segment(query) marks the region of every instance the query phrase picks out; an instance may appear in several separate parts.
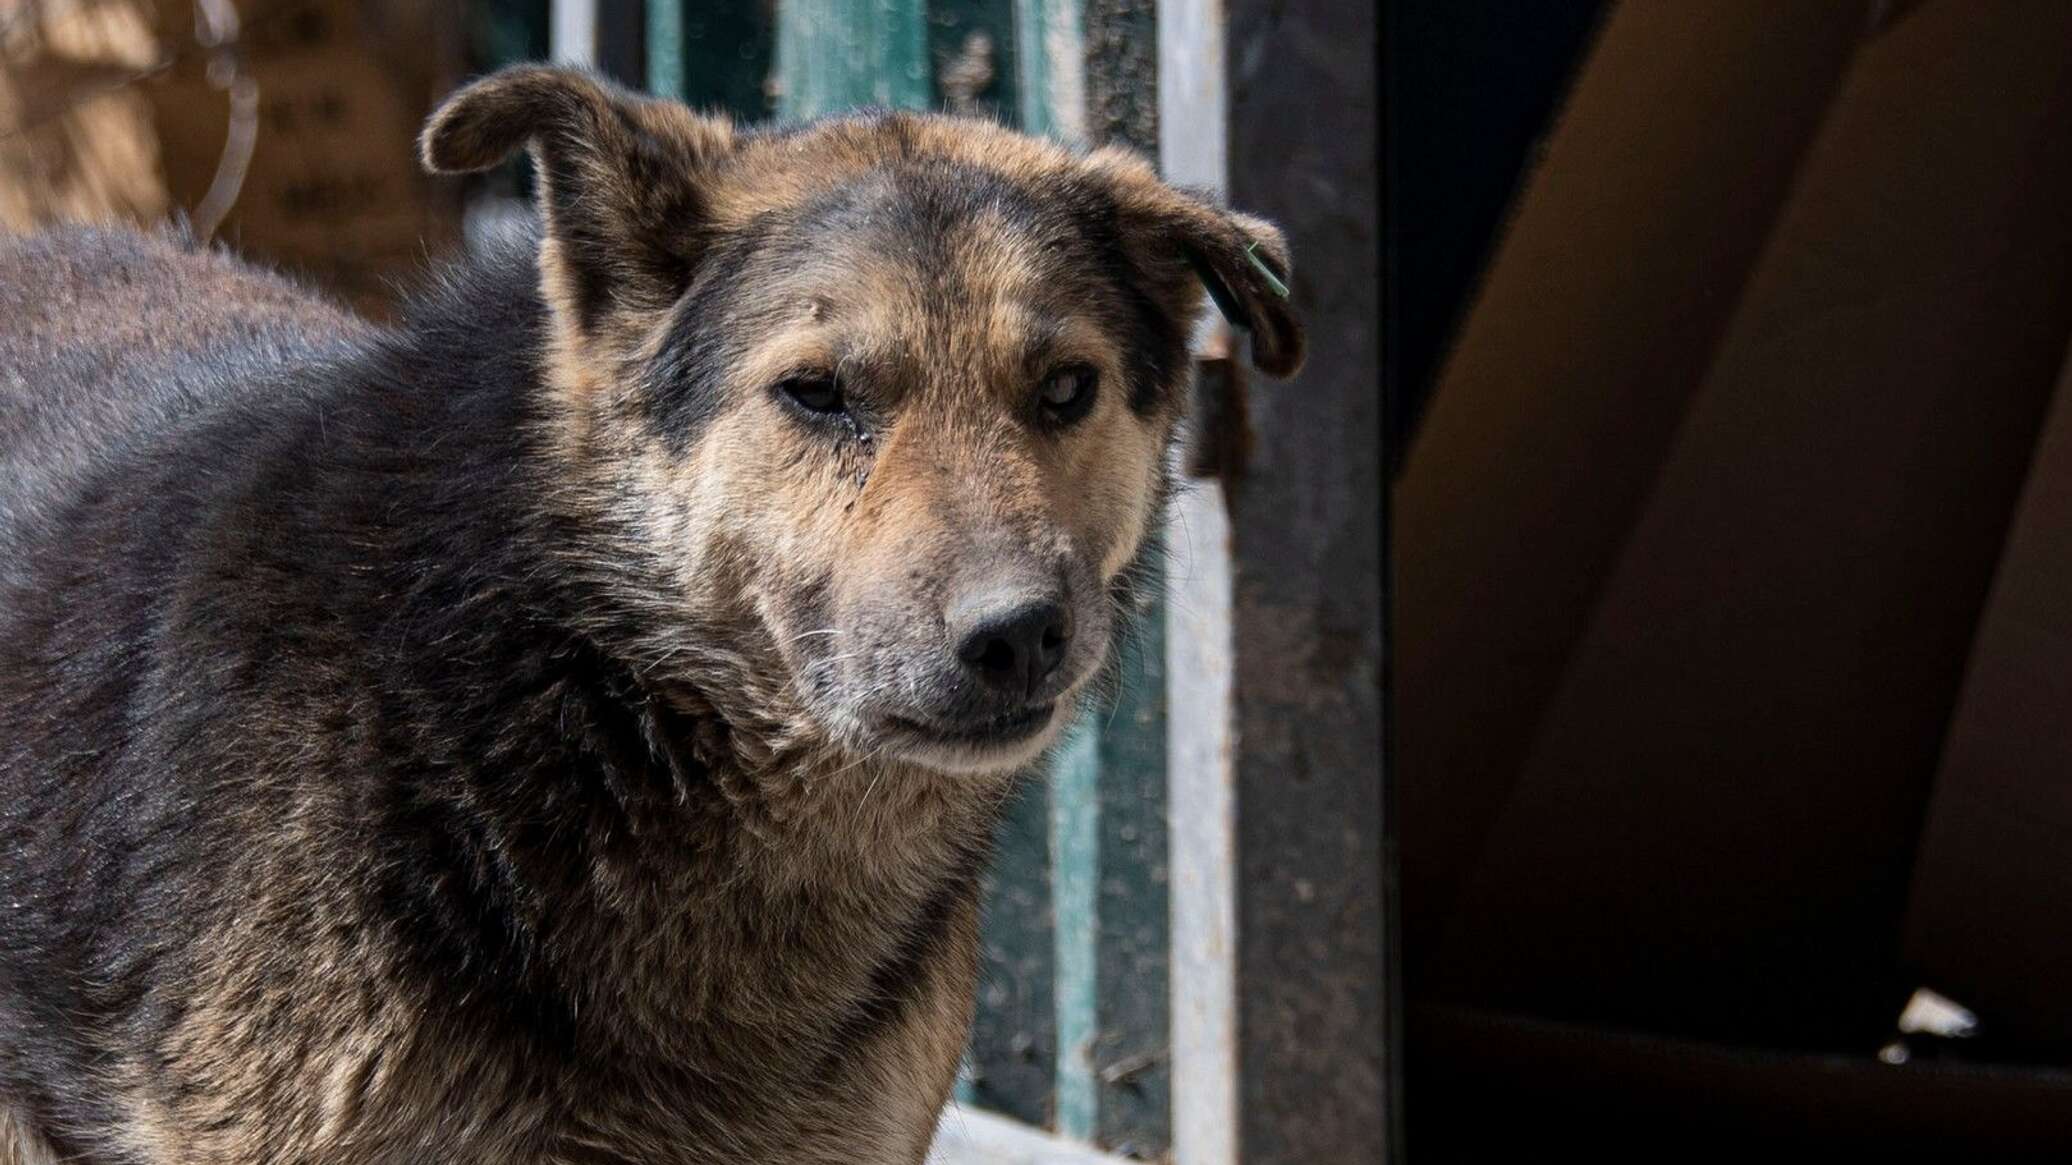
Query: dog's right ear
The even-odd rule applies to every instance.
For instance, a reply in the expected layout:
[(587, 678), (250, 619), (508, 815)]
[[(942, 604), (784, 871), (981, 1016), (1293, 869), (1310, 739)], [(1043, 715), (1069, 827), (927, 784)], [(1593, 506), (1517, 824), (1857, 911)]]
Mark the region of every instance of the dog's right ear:
[(1084, 164), (1106, 182), (1127, 240), (1137, 253), (1139, 267), (1188, 323), (1199, 298), (1197, 279), (1232, 325), (1249, 334), (1253, 365), (1275, 377), (1290, 377), (1301, 368), (1306, 348), (1304, 329), (1291, 301), (1289, 248), (1281, 231), (1265, 220), (1226, 209), (1210, 198), (1166, 184), (1145, 158), (1121, 147), (1104, 147), (1087, 156)]
[(724, 119), (696, 115), (679, 104), (645, 99), (584, 72), (541, 66), (514, 66), (479, 79), (452, 95), (430, 116), (419, 141), (423, 163), (432, 173), (465, 173), (494, 167), (522, 146), (529, 147), (535, 159), (539, 207), (545, 230), (541, 258), (543, 290), (549, 304), (581, 337), (591, 334), (614, 307), (650, 308), (666, 304), (686, 286), (700, 250), (705, 180), (734, 149), (734, 126)]

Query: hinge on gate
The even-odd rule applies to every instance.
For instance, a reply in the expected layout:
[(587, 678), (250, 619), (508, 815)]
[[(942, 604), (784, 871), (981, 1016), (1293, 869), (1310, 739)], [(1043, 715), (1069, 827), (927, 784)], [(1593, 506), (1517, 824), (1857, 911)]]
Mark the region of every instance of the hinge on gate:
[(1252, 444), (1241, 362), (1233, 355), (1237, 344), (1230, 329), (1217, 326), (1204, 338), (1194, 356), (1193, 399), (1186, 445), (1185, 472), (1192, 478), (1214, 478), (1230, 483), (1244, 472)]

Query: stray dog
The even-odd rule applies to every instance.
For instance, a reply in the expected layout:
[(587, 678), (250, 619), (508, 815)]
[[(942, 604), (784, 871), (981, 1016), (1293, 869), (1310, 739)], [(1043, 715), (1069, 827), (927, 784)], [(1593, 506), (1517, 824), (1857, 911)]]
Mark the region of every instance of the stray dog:
[(79, 230), (0, 246), (0, 1163), (915, 1162), (923, 1159), (967, 1034), (975, 989), (978, 875), (1009, 784), (1036, 763), (1112, 650), (1121, 597), (1161, 508), (1203, 281), (1249, 331), (1260, 368), (1293, 372), (1303, 340), (1284, 297), (1289, 256), (1273, 227), (1169, 187), (1126, 152), (1078, 154), (974, 120), (888, 112), (752, 131), (568, 71), (525, 66), (486, 77), (449, 98), (423, 131), (422, 160), (437, 173), (483, 170), (528, 145), (538, 166), (538, 228), (441, 273), (392, 329), (362, 323), (280, 279), (170, 238)]

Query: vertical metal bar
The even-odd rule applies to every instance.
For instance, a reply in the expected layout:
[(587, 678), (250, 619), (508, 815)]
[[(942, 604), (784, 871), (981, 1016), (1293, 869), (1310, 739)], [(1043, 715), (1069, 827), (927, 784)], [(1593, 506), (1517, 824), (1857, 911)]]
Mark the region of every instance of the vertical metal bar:
[[(1168, 787), (1167, 774), (1166, 610), (1162, 544), (1147, 556), (1131, 634), (1122, 649), (1115, 700), (1099, 708), (1099, 741), (1096, 994), (1097, 1034), (1089, 1056), (1097, 1075), (1097, 1144), (1138, 1157), (1162, 1159), (1170, 1148), (1172, 1125)], [(1050, 130), (1059, 137), (1156, 152), (1156, 12), (1142, 0), (1069, 0), (1068, 10), (1046, 21), (1044, 62), (1055, 118)], [(1054, 13), (1060, 0), (1047, 0)]]
[[(746, 121), (760, 121), (772, 113), (770, 86), (773, 70), (776, 11), (771, 3), (707, 3), (700, 0), (650, 0), (650, 76), (672, 68), (655, 57), (668, 57), (671, 44), (676, 47), (677, 63), (667, 77), (657, 77), (658, 85), (673, 77), (679, 90), (674, 96), (698, 108), (722, 110)], [(654, 28), (655, 20), (674, 21), (674, 28)], [(655, 5), (667, 4), (672, 12), (657, 16)]]
[(657, 97), (681, 101), (684, 97), (686, 72), (684, 4), (690, 0), (646, 0), (646, 89)]
[(1148, 601), (1137, 640), (1126, 645), (1119, 667), (1117, 693), (1074, 727), (1051, 770), (1049, 787), (1056, 1042), (1057, 1047), (1053, 1127), (1061, 1135), (1142, 1156), (1162, 1156), (1170, 1138), (1168, 1037), (1165, 782), (1162, 608)]
[(1176, 497), (1169, 518), (1168, 600), (1169, 806), (1171, 861), (1171, 1071), (1173, 1156), (1177, 1165), (1236, 1165), (1237, 1153), (1238, 1043), (1237, 1035), (1235, 790), (1232, 771), (1234, 703), (1231, 660), (1231, 534), (1218, 485), (1210, 481), (1186, 488)]
[[(1238, 1066), (1236, 980), (1236, 877), (1231, 533), (1219, 482), (1188, 483), (1174, 498), (1168, 523), (1167, 604), (1172, 624), (1167, 643), (1170, 848), (1172, 856), (1171, 924), (1173, 1151), (1177, 1165), (1236, 1165), (1238, 1158)], [(1160, 164), (1169, 181), (1221, 191), (1226, 177), (1223, 18), (1220, 0), (1158, 0), (1158, 121)]]
[(638, 85), (645, 81), (639, 61), (641, 49), (640, 18), (635, 10), (642, 0), (549, 0), (549, 54), (556, 64), (595, 70), (624, 83)]
[[(1144, 1156), (1163, 1156), (1170, 1138), (1166, 810), (1162, 574), (1151, 568), (1146, 581), (1150, 591), (1119, 661), (1116, 692), (1080, 725), (1051, 774), (1051, 804), (1058, 1044), (1055, 1127), (1066, 1135)], [(1096, 79), (1116, 87), (1150, 85), (1148, 73), (1107, 74), (1108, 55), (1092, 53), (1084, 0), (1017, 0), (1015, 57), (1023, 129), (1069, 140), (1087, 140), (1086, 101)], [(1125, 137), (1122, 144), (1151, 146)]]
[(1020, 121), (1025, 132), (1052, 136), (1068, 141), (1082, 141), (1086, 135), (1084, 46), (1081, 0), (1015, 0), (1017, 82), (1020, 95)]
[(1051, 132), (1049, 71), (1050, 59), (1045, 36), (1047, 0), (1014, 0), (1015, 58), (1017, 73), (1018, 105), (1017, 113), (1021, 129), (1028, 133), (1046, 134)]
[(1099, 720), (1089, 717), (1074, 727), (1052, 766), (1049, 789), (1056, 1036), (1055, 1131), (1074, 1140), (1091, 1141), (1097, 1133), (1099, 1099), (1093, 1058), (1099, 1029), (1097, 994), (1098, 974), (1101, 783), (1102, 766)]
[(1184, 489), (1175, 499), (1169, 518), (1168, 604), (1172, 625), (1167, 642), (1170, 715), (1168, 726), (1171, 899), (1172, 1154), (1177, 1165), (1237, 1165), (1238, 1081), (1235, 793), (1232, 764), (1235, 749), (1231, 629), (1231, 533), (1218, 486), (1211, 481)]
[(549, 50), (552, 60), (558, 64), (582, 68), (594, 68), (597, 57), (597, 30), (598, 8), (597, 0), (550, 0)]
[(1121, 656), (1118, 696), (1112, 706), (1099, 708), (1099, 756), (1097, 990), (1098, 1033), (1091, 1058), (1098, 1077), (1098, 1144), (1136, 1157), (1163, 1158), (1171, 1137), (1169, 850), (1167, 784), (1164, 575), (1149, 568), (1136, 627)]
[(645, 0), (596, 0), (596, 21), (594, 37), (594, 68), (621, 84), (637, 88), (646, 85), (648, 71), (645, 64)]
[(1047, 784), (1029, 780), (1011, 802), (998, 832), (996, 856), (987, 876), (980, 993), (968, 1061), (968, 1085), (960, 1099), (1037, 1126), (1049, 1123), (1056, 1075), (1056, 988)]

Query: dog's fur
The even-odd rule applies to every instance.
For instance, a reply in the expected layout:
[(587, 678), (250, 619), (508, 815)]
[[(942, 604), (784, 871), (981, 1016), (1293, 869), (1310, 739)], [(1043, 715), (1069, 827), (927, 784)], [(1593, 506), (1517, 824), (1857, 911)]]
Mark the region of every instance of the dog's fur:
[[(76, 231), (0, 246), (0, 1162), (914, 1162), (923, 1156), (967, 1032), (975, 976), (976, 878), (1001, 799), (1057, 730), (1112, 644), (1112, 611), (1162, 500), (1202, 272), (1251, 332), (1262, 368), (1292, 371), (1302, 336), (1260, 263), (1285, 276), (1288, 256), (1273, 228), (1168, 187), (1129, 154), (1076, 154), (971, 120), (881, 113), (754, 133), (563, 71), (524, 67), (476, 82), (435, 114), (422, 145), (435, 171), (478, 170), (529, 144), (539, 165), (541, 228), (443, 273), (391, 331), (362, 324), (278, 279), (170, 238)], [(959, 601), (1039, 584), (1056, 597), (1067, 642), (1055, 672), (989, 695), (946, 641)], [(1082, 417), (1041, 411), (1060, 366), (1094, 386)], [(823, 373), (841, 387), (844, 411), (802, 409), (797, 385)]]

